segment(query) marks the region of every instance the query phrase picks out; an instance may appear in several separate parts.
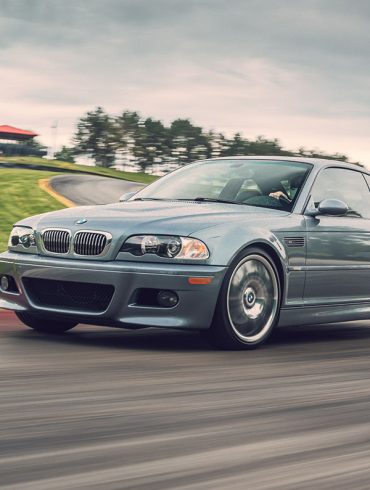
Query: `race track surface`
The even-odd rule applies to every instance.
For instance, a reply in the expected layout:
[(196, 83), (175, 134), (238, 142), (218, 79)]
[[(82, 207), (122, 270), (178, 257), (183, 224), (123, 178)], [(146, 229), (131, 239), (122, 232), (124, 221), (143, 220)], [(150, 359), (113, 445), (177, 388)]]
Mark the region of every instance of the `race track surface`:
[(266, 346), (253, 352), (232, 352), (212, 351), (196, 334), (152, 329), (133, 332), (87, 326), (80, 326), (66, 334), (56, 337), (38, 334), (22, 326), (11, 313), (0, 312), (0, 488), (17, 490), (100, 489), (146, 489), (150, 490), (181, 489), (285, 489), (368, 489), (370, 485), (370, 322), (280, 330)]
[(120, 196), (125, 193), (138, 190), (144, 185), (119, 179), (89, 175), (73, 174), (55, 176), (51, 180), (51, 185), (54, 190), (74, 203), (78, 205), (105, 204), (119, 201)]

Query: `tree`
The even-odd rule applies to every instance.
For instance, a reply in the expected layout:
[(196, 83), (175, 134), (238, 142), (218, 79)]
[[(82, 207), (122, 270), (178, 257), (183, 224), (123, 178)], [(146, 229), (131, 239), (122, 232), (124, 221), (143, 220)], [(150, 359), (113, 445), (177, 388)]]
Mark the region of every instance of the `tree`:
[(37, 139), (33, 138), (22, 142), (22, 144), (23, 146), (30, 149), (34, 150), (43, 151), (47, 152), (47, 148), (38, 141)]
[(216, 158), (225, 155), (228, 148), (228, 141), (222, 133), (216, 133), (213, 131), (209, 131), (206, 135), (208, 142), (208, 147), (207, 158)]
[(235, 133), (235, 134), (232, 139), (228, 140), (227, 142), (222, 153), (222, 156), (242, 156), (246, 154), (246, 148), (245, 150), (246, 143), (244, 139), (242, 137), (240, 133)]
[(204, 133), (201, 127), (194, 126), (189, 119), (176, 119), (171, 124), (169, 130), (169, 134), (171, 151), (171, 155), (177, 158), (179, 164), (185, 164), (197, 158), (203, 158), (209, 154), (211, 150), (210, 142)]
[(76, 154), (86, 154), (92, 157), (98, 166), (109, 167), (115, 162), (115, 154), (117, 147), (117, 138), (115, 133), (115, 129), (112, 118), (100, 106), (94, 110), (86, 113), (78, 122), (77, 127), (77, 131), (74, 138), (75, 145), (74, 150)]
[(262, 136), (258, 136), (254, 141), (248, 141), (248, 150), (249, 154), (256, 155), (281, 155), (290, 156), (294, 154), (282, 148), (279, 140), (275, 138), (276, 139), (269, 139)]
[(74, 149), (66, 146), (62, 146), (62, 147), (59, 151), (55, 153), (55, 159), (62, 161), (74, 163), (75, 162), (74, 157)]
[[(169, 126), (165, 126), (161, 121), (150, 117), (144, 118), (136, 111), (123, 111), (119, 116), (110, 116), (100, 106), (94, 110), (88, 112), (79, 120), (74, 140), (75, 144), (74, 150), (63, 148), (58, 154), (59, 158), (71, 158), (75, 154), (83, 153), (91, 156), (95, 161), (97, 165), (109, 166), (118, 161), (138, 165), (142, 171), (148, 171), (156, 165), (162, 165), (165, 172), (170, 167), (182, 165), (198, 159), (250, 155), (258, 155), (293, 156), (297, 153), (284, 149), (277, 138), (270, 139), (260, 135), (254, 139), (246, 139), (238, 132), (228, 139), (222, 132), (217, 133), (212, 131), (206, 132), (200, 126), (196, 126), (188, 119), (178, 118), (171, 122)], [(341, 160), (345, 162), (349, 162), (348, 156), (341, 154), (327, 154), (317, 150), (307, 150), (303, 147), (298, 150), (298, 155), (309, 157), (314, 157)]]
[(148, 167), (165, 162), (170, 154), (169, 145), (169, 138), (168, 131), (162, 123), (161, 121), (150, 118), (147, 118), (142, 126), (140, 133), (140, 141), (139, 139), (140, 147), (139, 164), (143, 172)]
[(143, 119), (138, 112), (125, 111), (115, 119), (115, 125), (117, 130), (119, 150), (128, 152), (135, 157), (135, 161), (140, 167), (141, 171), (145, 171), (155, 164), (164, 163), (169, 154), (168, 139), (168, 131), (161, 121), (150, 118)]

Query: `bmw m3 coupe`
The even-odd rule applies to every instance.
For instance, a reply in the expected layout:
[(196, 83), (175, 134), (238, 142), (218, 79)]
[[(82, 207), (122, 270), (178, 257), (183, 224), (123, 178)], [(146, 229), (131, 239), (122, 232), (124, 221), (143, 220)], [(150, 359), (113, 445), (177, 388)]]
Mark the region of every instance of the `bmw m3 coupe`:
[(132, 328), (158, 327), (200, 331), (217, 346), (230, 349), (249, 349), (262, 344), (277, 326), (312, 324), (370, 318), (370, 176), (363, 168), (337, 161), (292, 157), (234, 157), (200, 161), (178, 169), (118, 203), (101, 206), (77, 207), (31, 217), (17, 222), (10, 235), (8, 250), (0, 255), (0, 307), (15, 311), (20, 320), (36, 331), (62, 333), (80, 323)]

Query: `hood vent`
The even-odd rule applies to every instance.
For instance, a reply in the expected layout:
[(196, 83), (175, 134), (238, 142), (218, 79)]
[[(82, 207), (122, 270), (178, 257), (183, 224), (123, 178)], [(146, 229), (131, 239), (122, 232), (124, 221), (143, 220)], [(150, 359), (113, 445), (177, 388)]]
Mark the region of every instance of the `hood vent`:
[(305, 246), (305, 238), (303, 237), (298, 236), (296, 237), (285, 237), (284, 240), (285, 245), (290, 248), (301, 248)]

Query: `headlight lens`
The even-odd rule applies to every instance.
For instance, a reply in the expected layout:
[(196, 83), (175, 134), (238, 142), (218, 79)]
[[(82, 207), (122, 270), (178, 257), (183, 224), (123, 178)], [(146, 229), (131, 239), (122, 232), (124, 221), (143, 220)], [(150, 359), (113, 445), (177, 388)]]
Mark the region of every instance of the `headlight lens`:
[(12, 230), (9, 238), (8, 247), (11, 248), (21, 248), (28, 249), (35, 246), (36, 244), (34, 232), (32, 228), (16, 226)]
[(202, 260), (208, 259), (210, 255), (207, 246), (201, 241), (197, 239), (186, 237), (159, 235), (139, 235), (128, 238), (121, 248), (120, 252), (127, 252), (137, 256), (142, 256), (146, 254), (154, 254), (158, 256), (166, 258)]

